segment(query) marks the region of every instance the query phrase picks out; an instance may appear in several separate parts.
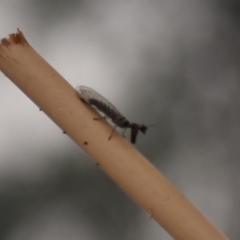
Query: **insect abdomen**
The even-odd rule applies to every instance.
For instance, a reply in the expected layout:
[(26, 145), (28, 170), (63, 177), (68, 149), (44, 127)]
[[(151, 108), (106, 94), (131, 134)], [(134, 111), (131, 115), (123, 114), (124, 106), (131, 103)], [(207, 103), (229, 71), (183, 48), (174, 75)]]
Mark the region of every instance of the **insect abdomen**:
[(94, 106), (100, 111), (106, 115), (107, 117), (111, 118), (112, 122), (116, 124), (117, 125), (122, 128), (129, 127), (130, 125), (129, 121), (118, 112), (117, 112), (113, 109), (104, 103), (92, 98), (87, 101)]

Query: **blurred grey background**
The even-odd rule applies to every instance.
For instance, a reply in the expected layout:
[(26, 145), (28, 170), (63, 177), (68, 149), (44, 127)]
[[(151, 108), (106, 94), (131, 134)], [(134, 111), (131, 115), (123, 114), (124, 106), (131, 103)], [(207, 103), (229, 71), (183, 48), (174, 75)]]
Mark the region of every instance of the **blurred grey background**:
[[(126, 0), (115, 1), (105, 0), (50, 0), (1, 0), (0, 5), (0, 38), (4, 37), (20, 28), (31, 45), (73, 86), (84, 85), (94, 88), (108, 99), (127, 117), (131, 120), (148, 125), (159, 123), (158, 127), (150, 128), (145, 136), (140, 134), (136, 146), (170, 181), (220, 229), (231, 239), (240, 239), (240, 173), (240, 45), (240, 1), (192, 0), (150, 0), (146, 1)], [(61, 130), (7, 78), (0, 72), (0, 120), (0, 239), (8, 240), (83, 239), (89, 240), (104, 239), (145, 240), (172, 239), (166, 232), (115, 185), (67, 135), (63, 135)]]

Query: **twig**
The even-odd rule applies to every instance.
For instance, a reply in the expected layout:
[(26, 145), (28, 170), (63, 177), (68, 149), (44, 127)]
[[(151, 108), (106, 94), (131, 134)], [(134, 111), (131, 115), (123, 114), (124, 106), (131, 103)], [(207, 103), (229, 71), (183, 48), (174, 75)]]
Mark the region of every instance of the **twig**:
[(72, 86), (41, 57), (27, 42), (22, 32), (19, 29), (16, 34), (11, 34), (8, 39), (3, 39), (0, 45), (0, 70), (13, 82), (34, 102), (90, 156), (101, 168), (106, 174), (110, 177), (136, 202), (144, 209), (176, 239), (183, 240), (187, 239), (196, 240), (222, 240), (227, 238), (208, 221), (177, 189), (144, 157), (126, 140), (119, 133), (114, 133), (114, 137), (109, 142), (108, 137), (113, 128), (105, 121), (93, 121), (93, 118), (99, 117), (98, 113), (90, 107), (79, 100)]

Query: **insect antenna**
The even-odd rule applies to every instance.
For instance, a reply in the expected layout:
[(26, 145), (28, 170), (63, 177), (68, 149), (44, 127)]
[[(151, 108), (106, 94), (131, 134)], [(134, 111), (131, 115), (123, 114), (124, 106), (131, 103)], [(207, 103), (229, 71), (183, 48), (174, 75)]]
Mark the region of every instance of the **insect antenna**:
[(162, 125), (163, 124), (150, 124), (152, 125), (147, 125), (147, 128), (150, 128)]

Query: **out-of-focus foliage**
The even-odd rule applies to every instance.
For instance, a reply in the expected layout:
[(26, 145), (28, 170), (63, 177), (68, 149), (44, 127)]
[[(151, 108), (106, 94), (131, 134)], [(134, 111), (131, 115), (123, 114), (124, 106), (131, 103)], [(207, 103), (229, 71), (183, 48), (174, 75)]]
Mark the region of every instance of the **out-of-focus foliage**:
[[(240, 194), (239, 186), (240, 150), (240, 103), (240, 62), (239, 5), (238, 1), (176, 0), (145, 1), (127, 0), (117, 1), (103, 0), (97, 1), (57, 0), (51, 1), (31, 0), (0, 2), (0, 21), (5, 23), (0, 32), (2, 37), (20, 27), (33, 47), (73, 85), (86, 85), (95, 89), (105, 96), (127, 117), (131, 120), (149, 125), (159, 123), (159, 127), (150, 127), (145, 136), (139, 135), (136, 147), (154, 163), (205, 215), (231, 239), (238, 239), (240, 224), (238, 209)], [(72, 141), (65, 135), (14, 86), (4, 76), (0, 76), (1, 80), (0, 102), (1, 106), (0, 171), (0, 238), (9, 240), (22, 239), (70, 239), (172, 239), (165, 232), (151, 220), (96, 166), (89, 161)]]

